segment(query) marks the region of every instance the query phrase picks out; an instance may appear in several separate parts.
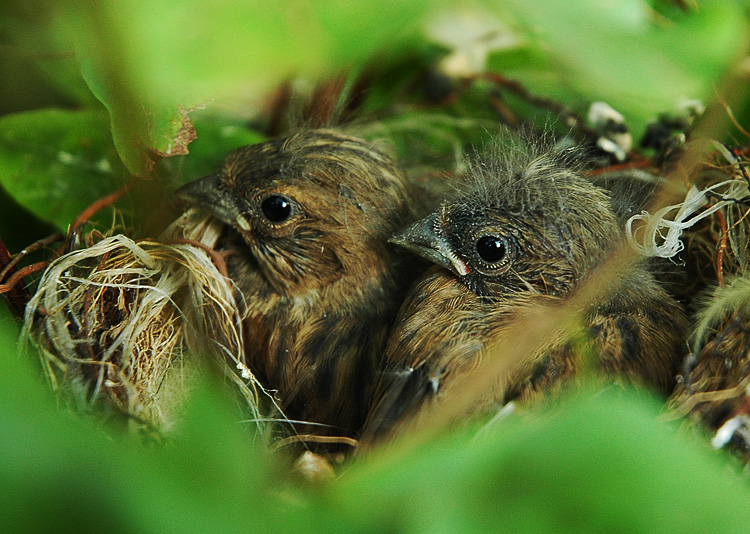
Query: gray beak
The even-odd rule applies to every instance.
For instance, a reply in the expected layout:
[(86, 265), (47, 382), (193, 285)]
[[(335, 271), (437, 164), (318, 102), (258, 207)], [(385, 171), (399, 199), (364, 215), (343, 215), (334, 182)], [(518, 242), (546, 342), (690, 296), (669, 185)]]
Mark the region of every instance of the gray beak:
[(450, 245), (438, 231), (438, 225), (437, 214), (433, 214), (420, 220), (401, 231), (393, 235), (389, 241), (405, 248), (434, 263), (454, 272), (460, 276), (464, 276), (470, 272), (469, 266), (451, 250)]
[(228, 191), (221, 187), (221, 175), (217, 172), (189, 183), (176, 190), (177, 197), (182, 200), (205, 209), (218, 218), (228, 224), (235, 225), (240, 217), (241, 211), (234, 196)]

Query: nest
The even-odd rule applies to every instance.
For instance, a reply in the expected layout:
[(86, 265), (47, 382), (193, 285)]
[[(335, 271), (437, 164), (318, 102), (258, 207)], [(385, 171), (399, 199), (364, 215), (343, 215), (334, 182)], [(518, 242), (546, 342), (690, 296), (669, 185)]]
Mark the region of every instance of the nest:
[[(252, 420), (265, 422), (259, 402), (259, 393), (266, 393), (243, 362), (242, 305), (226, 273), (223, 260), (214, 249), (223, 225), (191, 209), (179, 219), (157, 240), (134, 241), (122, 235), (102, 238), (55, 260), (47, 269), (25, 312), (24, 336), (40, 351), (45, 372), (53, 388), (77, 407), (105, 407), (124, 415), (130, 426), (167, 431), (173, 427), (203, 361), (199, 355), (212, 354), (239, 393)], [(664, 281), (686, 303), (693, 303), (696, 321), (681, 384), (669, 402), (674, 414), (690, 415), (716, 430), (740, 416), (748, 418), (744, 427), (750, 437), (750, 283), (747, 276), (750, 265), (750, 195), (749, 154), (717, 144), (681, 203), (631, 217), (626, 230), (632, 245), (647, 256), (666, 258), (684, 265), (690, 273), (673, 284), (668, 271)]]
[(713, 445), (718, 448), (731, 444), (746, 454), (750, 454), (750, 279), (748, 273), (750, 258), (748, 247), (750, 235), (750, 175), (747, 168), (748, 153), (716, 144), (712, 159), (701, 174), (702, 197), (695, 207), (704, 211), (698, 216), (711, 215), (704, 223), (689, 230), (685, 238), (687, 243), (688, 265), (703, 280), (705, 288), (690, 300), (694, 313), (694, 325), (688, 344), (689, 352), (677, 387), (669, 402), (670, 414), (676, 417), (690, 415), (691, 419), (715, 431)]
[(53, 389), (66, 401), (78, 407), (103, 407), (116, 414), (124, 414), (130, 426), (162, 432), (172, 428), (204, 362), (199, 356), (211, 353), (239, 392), (253, 419), (260, 420), (257, 382), (245, 364), (240, 309), (222, 260), (212, 250), (221, 229), (220, 223), (191, 210), (171, 225), (158, 241), (134, 241), (122, 235), (102, 238), (82, 249), (65, 254), (50, 264), (26, 309), (23, 337), (39, 350), (46, 375)]

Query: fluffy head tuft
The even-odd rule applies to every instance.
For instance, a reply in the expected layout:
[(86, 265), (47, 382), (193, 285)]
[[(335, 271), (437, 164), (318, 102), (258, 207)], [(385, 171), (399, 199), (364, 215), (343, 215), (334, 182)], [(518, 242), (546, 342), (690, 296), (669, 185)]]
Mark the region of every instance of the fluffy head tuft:
[(581, 154), (575, 149), (556, 151), (547, 141), (507, 137), (499, 140), (494, 148), (468, 164), (468, 170), (456, 196), (444, 202), (422, 227), (430, 227), (432, 242), (440, 244), (442, 254), (450, 259), (450, 264), (463, 267), (455, 270), (462, 283), (480, 295), (500, 297), (505, 294), (526, 291), (555, 295), (563, 295), (594, 266), (606, 257), (622, 236), (606, 192), (582, 176)]

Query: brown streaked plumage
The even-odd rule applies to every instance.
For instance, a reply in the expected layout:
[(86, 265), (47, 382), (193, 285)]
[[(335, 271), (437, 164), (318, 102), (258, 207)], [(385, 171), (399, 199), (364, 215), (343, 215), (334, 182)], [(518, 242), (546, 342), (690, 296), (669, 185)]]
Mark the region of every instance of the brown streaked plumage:
[[(470, 165), (464, 190), (442, 204), (436, 212), (394, 236), (394, 241), (436, 263), (415, 283), (402, 306), (388, 344), (385, 364), (364, 432), (367, 441), (387, 436), (397, 422), (450, 389), (457, 376), (476, 365), (484, 356), (485, 343), (500, 336), (519, 312), (536, 304), (562, 303), (622, 241), (622, 232), (611, 207), (607, 193), (579, 175), (570, 153), (553, 152), (541, 145), (510, 139), (506, 146)], [(666, 395), (672, 387), (686, 322), (679, 305), (657, 284), (643, 266), (637, 266), (625, 274), (604, 298), (594, 303), (581, 319), (598, 368), (607, 375), (650, 386)], [(516, 398), (525, 399), (574, 373), (580, 365), (571, 339), (551, 339), (538, 354), (515, 369), (477, 402), (481, 406), (502, 404)]]
[(743, 452), (747, 460), (750, 450), (750, 279), (742, 275), (734, 275), (722, 286), (708, 291), (694, 301), (697, 309), (694, 319), (695, 324), (691, 333), (691, 352), (685, 360), (679, 380), (669, 403), (671, 413), (679, 416), (688, 415), (712, 430), (725, 428), (725, 432), (718, 432), (715, 443), (717, 447), (729, 444)]
[(329, 130), (309, 130), (284, 138), (241, 148), (228, 155), (219, 172), (180, 188), (179, 196), (208, 210), (229, 226), (220, 248), (233, 251), (228, 260), (229, 275), (244, 298), (247, 362), (265, 386), (277, 391), (276, 396), (287, 418), (323, 425), (294, 425), (297, 433), (356, 438), (365, 417), (375, 373), (399, 304), (408, 285), (407, 270), (397, 256), (398, 248), (387, 242), (394, 231), (413, 218), (406, 179), (394, 162), (367, 142)]

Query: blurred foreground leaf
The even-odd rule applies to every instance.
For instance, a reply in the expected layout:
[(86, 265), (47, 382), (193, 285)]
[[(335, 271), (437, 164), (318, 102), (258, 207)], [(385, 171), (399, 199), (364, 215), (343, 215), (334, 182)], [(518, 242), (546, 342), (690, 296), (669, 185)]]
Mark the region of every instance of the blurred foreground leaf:
[(196, 390), (179, 431), (168, 444), (146, 447), (125, 436), (109, 439), (86, 421), (55, 409), (27, 362), (13, 352), (16, 324), (0, 319), (0, 434), (0, 478), (3, 482), (0, 510), (6, 520), (5, 531), (101, 530), (131, 532), (284, 531), (421, 532), (743, 532), (750, 519), (750, 491), (721, 454), (702, 448), (657, 420), (656, 403), (630, 392), (573, 395), (552, 410), (505, 421), (479, 435), (463, 431), (409, 448), (392, 447), (355, 460), (339, 480), (319, 488), (293, 487), (284, 473), (288, 468), (282, 456), (272, 457), (255, 447), (214, 383)]
[(2, 485), (0, 504), (4, 532), (192, 532), (262, 530), (271, 531), (271, 525), (288, 531), (288, 524), (277, 497), (269, 497), (270, 489), (283, 487), (283, 477), (274, 477), (266, 454), (247, 437), (252, 434), (236, 423), (234, 413), (217, 387), (208, 383), (195, 392), (182, 425), (172, 442), (159, 446), (147, 446), (126, 435), (107, 436), (89, 420), (55, 408), (52, 397), (44, 388), (26, 357), (13, 349), (17, 328), (2, 310), (0, 322), (0, 478)]
[[(76, 59), (73, 43), (69, 37), (50, 30), (49, 12), (53, 11), (45, 0), (25, 0), (21, 2), (6, 0), (0, 7), (0, 61), (6, 61), (3, 79), (0, 83), (0, 92), (7, 101), (0, 104), (0, 110), (10, 102), (7, 112), (19, 111), (18, 104), (25, 101), (29, 107), (40, 107), (40, 103), (53, 104), (55, 95), (66, 107), (75, 104), (96, 105), (97, 100), (91, 93), (81, 75), (79, 63)], [(15, 100), (16, 106), (11, 105)]]
[(652, 120), (660, 113), (675, 110), (682, 100), (698, 99), (706, 103), (714, 100), (716, 88), (721, 89), (722, 81), (746, 51), (749, 35), (747, 17), (735, 1), (709, 0), (697, 2), (698, 6), (686, 13), (677, 13), (672, 20), (659, 17), (641, 0), (554, 2), (543, 0), (511, 0), (501, 4), (520, 20), (522, 36), (528, 41), (523, 49), (498, 52), (490, 57), (490, 69), (523, 81), (536, 93), (570, 103), (576, 94), (585, 104), (595, 100), (604, 100), (624, 115), (638, 137), (647, 121)]
[(64, 231), (84, 209), (94, 201), (123, 186), (126, 173), (112, 145), (107, 114), (103, 110), (71, 111), (49, 109), (8, 115), (0, 118), (0, 184), (17, 202), (43, 220), (53, 223), (57, 228)]
[(732, 474), (722, 454), (703, 450), (658, 421), (656, 403), (630, 392), (606, 392), (595, 396), (577, 395), (541, 417), (527, 417), (505, 423), (470, 442), (465, 436), (437, 440), (409, 451), (388, 451), (360, 461), (345, 478), (322, 497), (321, 502), (338, 510), (333, 529), (356, 524), (362, 531), (464, 532), (741, 532), (750, 524), (750, 494), (745, 481)]
[(110, 111), (115, 145), (129, 170), (136, 175), (149, 174), (156, 156), (184, 154), (193, 134), (187, 115), (193, 109), (215, 100), (241, 108), (258, 107), (263, 96), (282, 81), (298, 76), (314, 80), (365, 61), (384, 46), (409, 34), (423, 13), (434, 8), (434, 3), (423, 0), (404, 3), (396, 0), (356, 3), (334, 0), (297, 1), (280, 3), (189, 0), (178, 4), (164, 0), (126, 2), (68, 1), (65, 18), (57, 30), (74, 38), (83, 73), (92, 91)]

